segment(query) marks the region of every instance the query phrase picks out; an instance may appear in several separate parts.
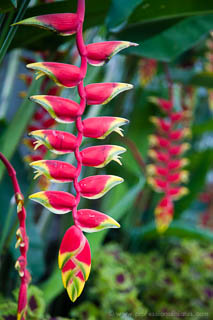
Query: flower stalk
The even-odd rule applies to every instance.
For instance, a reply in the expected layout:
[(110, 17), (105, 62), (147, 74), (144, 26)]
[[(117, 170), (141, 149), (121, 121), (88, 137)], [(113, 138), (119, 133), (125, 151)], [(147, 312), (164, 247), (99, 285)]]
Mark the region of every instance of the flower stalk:
[(17, 317), (17, 320), (25, 320), (27, 311), (27, 288), (31, 278), (29, 271), (27, 269), (27, 263), (28, 239), (26, 229), (26, 211), (24, 207), (24, 198), (19, 185), (16, 175), (16, 171), (4, 155), (0, 151), (0, 158), (7, 170), (12, 182), (17, 206), (17, 212), (19, 223), (19, 227), (16, 233), (17, 240), (16, 244), (16, 248), (20, 248), (20, 255), (16, 262), (15, 267), (18, 271), (21, 281), (19, 292)]
[(35, 139), (35, 149), (45, 146), (52, 152), (57, 154), (74, 153), (76, 161), (76, 167), (68, 163), (56, 160), (38, 160), (30, 164), (36, 171), (36, 177), (43, 175), (52, 181), (59, 183), (72, 182), (75, 190), (75, 196), (67, 192), (61, 191), (43, 191), (30, 195), (31, 199), (41, 204), (54, 213), (63, 214), (72, 211), (74, 223), (66, 232), (62, 240), (59, 252), (58, 263), (61, 270), (63, 283), (71, 300), (75, 301), (80, 295), (90, 272), (91, 264), (90, 246), (83, 232), (96, 232), (106, 228), (116, 228), (121, 227), (114, 219), (100, 212), (89, 209), (77, 210), (81, 197), (96, 199), (101, 197), (113, 187), (122, 182), (122, 178), (111, 175), (100, 175), (87, 177), (79, 181), (82, 166), (103, 167), (113, 160), (121, 164), (119, 153), (120, 154), (126, 151), (123, 147), (107, 145), (95, 146), (80, 150), (83, 137), (103, 139), (114, 131), (123, 136), (121, 126), (128, 123), (126, 119), (115, 117), (100, 117), (85, 119), (83, 117), (86, 105), (103, 104), (107, 103), (118, 94), (133, 87), (132, 85), (123, 83), (95, 83), (84, 86), (84, 81), (87, 71), (87, 62), (95, 66), (100, 66), (107, 62), (114, 54), (127, 47), (136, 44), (124, 41), (111, 41), (86, 45), (83, 38), (83, 27), (85, 12), (85, 0), (78, 0), (77, 13), (53, 14), (30, 18), (19, 22), (18, 24), (32, 25), (54, 31), (63, 36), (76, 34), (76, 42), (78, 53), (81, 59), (80, 67), (66, 64), (51, 62), (41, 62), (31, 63), (26, 66), (38, 73), (36, 77), (46, 76), (53, 80), (57, 86), (70, 88), (77, 87), (80, 100), (79, 104), (74, 101), (50, 95), (41, 96), (33, 96), (29, 98), (42, 106), (58, 122), (70, 123), (74, 121), (77, 131), (77, 137), (68, 132), (53, 130), (47, 130), (43, 129), (35, 130), (30, 133)]

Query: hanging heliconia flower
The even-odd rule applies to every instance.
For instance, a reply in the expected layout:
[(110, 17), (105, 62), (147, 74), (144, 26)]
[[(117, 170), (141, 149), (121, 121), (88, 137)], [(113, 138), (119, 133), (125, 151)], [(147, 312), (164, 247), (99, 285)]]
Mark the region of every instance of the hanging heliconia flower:
[(140, 59), (139, 64), (139, 79), (142, 86), (142, 87), (146, 87), (152, 80), (154, 77), (157, 71), (157, 61), (154, 59), (146, 58), (144, 57)]
[(174, 201), (187, 194), (188, 189), (181, 184), (187, 182), (188, 176), (188, 172), (182, 168), (188, 164), (188, 160), (183, 157), (183, 153), (189, 148), (189, 144), (183, 141), (190, 135), (190, 130), (184, 127), (184, 122), (188, 116), (187, 111), (183, 111), (175, 112), (171, 101), (153, 97), (149, 99), (154, 103), (165, 113), (165, 117), (160, 118), (156, 117), (151, 117), (152, 123), (156, 126), (157, 130), (156, 134), (150, 136), (150, 146), (149, 155), (154, 161), (154, 163), (147, 166), (148, 182), (156, 192), (164, 193), (155, 210), (156, 223), (158, 231), (162, 233), (167, 229), (173, 218), (174, 212)]
[(82, 116), (87, 105), (106, 104), (118, 94), (123, 91), (131, 89), (132, 85), (124, 83), (95, 83), (84, 86), (84, 80), (87, 70), (87, 63), (97, 66), (103, 65), (115, 54), (123, 49), (137, 44), (124, 41), (111, 41), (85, 45), (83, 37), (83, 26), (85, 11), (85, 0), (78, 0), (77, 12), (44, 15), (26, 19), (17, 24), (32, 25), (54, 31), (61, 35), (66, 36), (76, 33), (76, 42), (81, 61), (80, 67), (63, 63), (45, 62), (29, 63), (27, 67), (37, 72), (37, 78), (45, 75), (54, 81), (57, 86), (70, 88), (77, 86), (80, 99), (80, 103), (67, 99), (51, 95), (42, 95), (32, 96), (30, 99), (43, 107), (55, 121), (65, 123), (75, 122), (78, 134), (75, 136), (67, 132), (42, 128), (35, 129), (29, 134), (35, 138), (35, 149), (46, 147), (54, 153), (59, 154), (74, 153), (77, 161), (77, 167), (63, 161), (35, 159), (31, 164), (36, 173), (36, 177), (43, 175), (51, 181), (59, 183), (73, 182), (76, 195), (61, 191), (43, 191), (30, 195), (31, 199), (41, 204), (54, 213), (63, 214), (72, 211), (74, 223), (65, 233), (59, 251), (59, 266), (61, 270), (63, 283), (71, 300), (75, 301), (82, 291), (90, 272), (91, 260), (89, 243), (82, 232), (94, 232), (108, 228), (118, 228), (119, 224), (112, 218), (98, 211), (87, 209), (78, 210), (78, 205), (81, 197), (92, 199), (100, 198), (113, 187), (124, 180), (120, 177), (109, 175), (100, 175), (87, 177), (79, 181), (82, 165), (101, 168), (113, 160), (121, 164), (119, 155), (125, 151), (124, 147), (109, 145), (103, 145), (86, 148), (80, 151), (81, 142), (83, 137), (102, 139), (106, 138), (113, 130), (122, 136), (121, 126), (128, 123), (126, 119), (115, 117), (99, 117), (82, 120)]

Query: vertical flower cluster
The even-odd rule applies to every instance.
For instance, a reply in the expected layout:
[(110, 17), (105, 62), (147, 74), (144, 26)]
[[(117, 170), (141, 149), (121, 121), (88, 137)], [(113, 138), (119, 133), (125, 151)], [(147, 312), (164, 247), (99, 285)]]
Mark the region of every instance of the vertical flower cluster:
[(90, 272), (91, 262), (91, 257), (89, 244), (82, 231), (93, 232), (108, 228), (116, 228), (120, 225), (112, 218), (98, 211), (87, 209), (78, 210), (78, 205), (81, 197), (96, 199), (102, 196), (113, 187), (124, 180), (120, 177), (109, 175), (100, 175), (87, 177), (79, 181), (82, 166), (89, 166), (99, 168), (103, 167), (113, 160), (120, 163), (119, 155), (125, 151), (123, 147), (107, 145), (95, 146), (80, 150), (83, 137), (103, 139), (113, 131), (122, 134), (120, 127), (129, 121), (125, 119), (116, 117), (97, 117), (83, 120), (82, 118), (86, 105), (106, 104), (114, 97), (121, 92), (132, 88), (132, 85), (123, 83), (95, 83), (84, 86), (84, 80), (87, 70), (87, 63), (97, 66), (103, 65), (115, 54), (125, 48), (135, 44), (124, 41), (111, 41), (85, 45), (83, 37), (83, 26), (85, 10), (85, 0), (78, 0), (77, 13), (70, 13), (52, 14), (30, 18), (18, 23), (25, 25), (33, 25), (54, 31), (63, 36), (68, 36), (76, 33), (76, 42), (81, 61), (80, 67), (68, 64), (52, 62), (41, 62), (28, 64), (27, 67), (34, 70), (37, 74), (37, 78), (46, 75), (60, 87), (72, 88), (77, 86), (80, 99), (80, 103), (57, 96), (47, 95), (39, 95), (31, 97), (33, 101), (44, 107), (57, 122), (66, 123), (76, 122), (77, 136), (67, 132), (55, 130), (35, 130), (30, 134), (36, 139), (35, 148), (43, 145), (56, 154), (65, 154), (74, 152), (77, 164), (77, 168), (69, 163), (56, 160), (39, 160), (30, 164), (36, 170), (37, 176), (44, 175), (52, 181), (60, 183), (73, 182), (76, 194), (75, 195), (62, 191), (44, 191), (36, 193), (29, 197), (33, 200), (40, 203), (54, 213), (63, 214), (72, 211), (74, 223), (66, 232), (61, 243), (58, 260), (62, 275), (63, 283), (71, 300), (75, 301), (82, 291)]
[(139, 74), (140, 82), (143, 88), (144, 87), (145, 87), (151, 82), (155, 75), (157, 71), (157, 62), (155, 59), (151, 59), (143, 57), (144, 58), (140, 59), (139, 66)]
[(13, 185), (17, 207), (17, 212), (19, 223), (19, 228), (17, 229), (16, 236), (17, 237), (16, 248), (20, 248), (20, 255), (16, 262), (15, 267), (17, 270), (21, 279), (18, 301), (17, 320), (25, 320), (27, 311), (27, 292), (28, 284), (31, 278), (29, 271), (27, 269), (27, 259), (28, 243), (28, 239), (26, 231), (26, 212), (24, 206), (24, 198), (21, 192), (21, 190), (16, 177), (16, 173), (14, 169), (7, 159), (6, 159), (2, 153), (0, 153), (0, 159), (4, 164), (7, 169), (8, 173), (11, 178)]
[(174, 210), (174, 201), (180, 198), (188, 192), (187, 188), (181, 184), (187, 182), (188, 176), (188, 172), (182, 168), (189, 163), (187, 159), (183, 157), (184, 152), (189, 148), (189, 144), (183, 140), (190, 135), (190, 130), (183, 125), (188, 116), (187, 111), (183, 111), (175, 112), (173, 106), (173, 102), (158, 98), (150, 98), (150, 100), (160, 108), (164, 112), (165, 116), (160, 118), (152, 116), (150, 121), (155, 125), (157, 130), (156, 134), (150, 136), (150, 146), (149, 155), (155, 162), (147, 166), (148, 181), (155, 191), (163, 193), (163, 197), (158, 204), (155, 210), (156, 224), (159, 232), (164, 232), (168, 227), (173, 218)]

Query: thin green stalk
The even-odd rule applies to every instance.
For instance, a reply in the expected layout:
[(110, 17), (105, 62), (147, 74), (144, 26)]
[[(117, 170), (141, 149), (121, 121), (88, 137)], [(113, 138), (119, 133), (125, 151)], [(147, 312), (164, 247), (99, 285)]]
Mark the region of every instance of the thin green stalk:
[[(1, 48), (0, 49), (0, 65), (2, 61), (13, 39), (17, 30), (18, 26), (13, 26), (9, 31), (5, 40)], [(23, 17), (25, 13), (27, 8), (30, 1), (31, 0), (23, 0), (16, 16), (13, 22), (14, 23), (18, 22)]]
[(14, 17), (14, 11), (11, 11), (8, 15), (4, 24), (2, 30), (0, 34), (0, 48), (1, 48), (3, 44), (9, 29)]
[(2, 251), (3, 247), (4, 249), (4, 244), (8, 234), (8, 232), (10, 228), (14, 211), (15, 206), (15, 202), (13, 197), (10, 203), (9, 209), (7, 214), (6, 221), (2, 230), (2, 235), (0, 239), (0, 257), (2, 253)]
[(5, 16), (5, 14), (1, 14), (0, 17), (0, 28), (4, 20)]

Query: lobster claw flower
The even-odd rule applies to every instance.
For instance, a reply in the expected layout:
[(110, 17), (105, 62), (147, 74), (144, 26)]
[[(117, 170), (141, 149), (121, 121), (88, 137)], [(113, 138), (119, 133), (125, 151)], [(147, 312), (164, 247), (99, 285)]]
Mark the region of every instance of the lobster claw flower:
[(119, 155), (125, 152), (127, 150), (124, 148), (119, 146), (113, 145), (101, 145), (99, 146), (94, 146), (83, 149), (80, 153), (82, 158), (82, 162), (84, 166), (89, 166), (98, 168), (102, 168), (112, 161), (114, 161), (122, 165)]
[(82, 79), (83, 77), (81, 73), (81, 71), (79, 67), (73, 65), (60, 63), (52, 62), (39, 62), (35, 63), (27, 64), (27, 68), (29, 68), (36, 71), (37, 75), (36, 79), (38, 79), (42, 76), (46, 75), (47, 76), (55, 82), (58, 86), (71, 88), (77, 86)]
[(127, 119), (116, 117), (95, 117), (93, 118), (89, 118), (84, 120), (83, 123), (83, 135), (86, 137), (94, 138), (99, 139), (103, 139), (107, 137), (110, 133), (114, 131), (123, 136), (122, 129), (119, 127), (126, 124), (129, 122)]
[(90, 84), (85, 87), (87, 103), (89, 105), (106, 104), (110, 101), (116, 96), (120, 93), (124, 91), (129, 90), (133, 88), (133, 85), (125, 83), (117, 83), (114, 82), (110, 83), (96, 83)]
[(89, 244), (86, 238), (78, 227), (72, 225), (66, 232), (62, 240), (60, 247), (58, 259), (58, 263), (62, 273), (62, 278), (64, 286), (67, 290), (68, 294), (70, 298), (73, 302), (79, 297), (84, 287), (86, 279), (88, 279), (91, 267), (91, 254)]
[(41, 145), (45, 145), (48, 149), (54, 153), (59, 154), (64, 154), (73, 152), (76, 149), (77, 145), (77, 138), (73, 135), (67, 132), (55, 130), (37, 130), (29, 133), (29, 135), (31, 135), (37, 140), (35, 143), (35, 150)]
[(40, 176), (43, 175), (51, 181), (54, 182), (60, 183), (71, 182), (75, 177), (76, 173), (76, 169), (73, 165), (66, 162), (55, 160), (40, 160), (42, 161), (37, 161), (30, 163), (30, 167), (31, 165), (35, 170), (36, 175), (35, 175), (34, 179), (35, 179)]
[(157, 230), (161, 233), (162, 233), (166, 231), (173, 218), (174, 210), (173, 202), (167, 197), (165, 196), (159, 203), (156, 208), (155, 211), (156, 222)]
[(170, 189), (168, 193), (169, 193), (170, 197), (175, 200), (177, 200), (184, 196), (188, 194), (189, 191), (188, 190), (186, 187), (178, 186), (176, 187), (174, 187)]
[(33, 17), (25, 19), (14, 24), (15, 25), (25, 25), (34, 26), (53, 31), (63, 36), (68, 36), (73, 34), (76, 33), (79, 22), (78, 15), (73, 13), (59, 13), (57, 14), (50, 14), (38, 16)]
[(92, 65), (97, 66), (101, 66), (108, 62), (115, 54), (122, 50), (131, 46), (137, 46), (138, 44), (130, 42), (124, 41), (108, 41), (106, 42), (93, 43), (88, 45), (87, 46), (87, 56), (88, 62)]
[(118, 228), (120, 227), (119, 223), (112, 218), (98, 211), (89, 209), (82, 209), (77, 211), (77, 214), (74, 220), (75, 220), (75, 225), (82, 230), (82, 231), (91, 233), (92, 232), (97, 232), (107, 228)]
[(30, 199), (41, 204), (50, 211), (56, 214), (64, 214), (71, 211), (75, 205), (76, 203), (75, 197), (71, 194), (66, 192), (60, 191), (42, 191), (33, 194), (29, 196)]
[(149, 97), (149, 101), (161, 108), (163, 111), (167, 113), (171, 111), (173, 107), (173, 105), (172, 101), (166, 100), (161, 98), (155, 97)]
[(45, 110), (49, 112), (50, 116), (58, 122), (61, 123), (70, 123), (74, 121), (78, 115), (79, 111), (79, 104), (74, 101), (62, 97), (47, 95), (35, 95), (37, 96), (32, 96), (31, 95), (30, 100), (42, 106)]
[(84, 198), (93, 199), (97, 199), (101, 197), (105, 194), (111, 189), (118, 184), (122, 183), (123, 179), (117, 176), (109, 175), (97, 175), (95, 176), (90, 176), (85, 178), (79, 182), (80, 190), (81, 194)]

